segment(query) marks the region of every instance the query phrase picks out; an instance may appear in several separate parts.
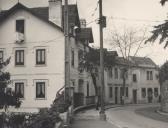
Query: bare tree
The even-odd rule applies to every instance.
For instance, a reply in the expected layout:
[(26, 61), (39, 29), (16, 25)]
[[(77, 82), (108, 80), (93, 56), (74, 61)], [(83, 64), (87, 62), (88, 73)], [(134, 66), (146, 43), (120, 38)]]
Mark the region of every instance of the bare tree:
[[(122, 64), (122, 67), (120, 70), (121, 70), (123, 82), (123, 88), (121, 94), (122, 92), (121, 103), (124, 104), (125, 104), (125, 101), (124, 101), (126, 93), (126, 79), (128, 72), (129, 69), (131, 65), (130, 56), (134, 57), (137, 56), (138, 52), (145, 47), (144, 43), (147, 38), (146, 36), (147, 32), (147, 29), (142, 30), (132, 29), (124, 29), (124, 30), (122, 33), (120, 29), (120, 32), (116, 30), (111, 32), (110, 35), (109, 42), (110, 40), (110, 46), (112, 46), (112, 50), (113, 49), (117, 50), (119, 54), (120, 54), (122, 58), (121, 57), (120, 62), (122, 59), (122, 63), (121, 62), (118, 64)], [(116, 64), (118, 63), (117, 61)]]

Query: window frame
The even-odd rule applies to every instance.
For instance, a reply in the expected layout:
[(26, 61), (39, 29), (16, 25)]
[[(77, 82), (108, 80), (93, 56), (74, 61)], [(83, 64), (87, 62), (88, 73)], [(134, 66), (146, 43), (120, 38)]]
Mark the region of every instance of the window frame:
[(75, 52), (72, 48), (71, 53), (71, 67), (73, 67), (74, 69), (75, 65)]
[[(36, 81), (35, 84), (35, 98), (38, 99), (46, 99), (46, 82), (44, 81)], [(44, 96), (38, 96), (37, 93), (38, 89), (38, 85), (44, 85), (44, 92)], [(42, 89), (40, 90), (42, 91)], [(42, 93), (43, 93), (43, 92), (42, 92)]]
[(113, 98), (113, 87), (111, 86), (109, 86), (109, 98)]
[(146, 98), (147, 94), (147, 89), (145, 88), (141, 88), (141, 96), (142, 98)]
[(112, 79), (113, 77), (113, 68), (110, 68), (108, 71), (109, 78)]
[(132, 80), (135, 84), (137, 81), (137, 74), (133, 74), (132, 76)]
[(118, 69), (119, 68), (114, 68), (114, 73), (115, 79), (118, 79), (119, 78)]
[[(15, 24), (16, 28), (15, 29), (16, 32), (24, 34), (25, 32), (25, 20), (23, 19), (16, 19)], [(19, 25), (23, 27), (22, 29), (24, 30), (19, 30), (18, 26), (19, 28)], [(20, 23), (19, 24), (19, 22), (20, 22)], [(21, 23), (22, 22), (24, 23)]]
[[(159, 90), (156, 86), (154, 89), (154, 96), (157, 97), (159, 96)], [(156, 92), (156, 90), (157, 90), (157, 91)]]
[(153, 80), (153, 71), (147, 71), (146, 74), (147, 77), (145, 78), (148, 80)]
[[(18, 49), (16, 50), (15, 51), (15, 66), (24, 66), (25, 64), (25, 50), (23, 49)], [(23, 51), (23, 63), (22, 61), (21, 54)], [(20, 57), (19, 58), (19, 62), (17, 62), (17, 57)], [(18, 55), (19, 56), (17, 56), (17, 55)]]
[(125, 87), (125, 95), (128, 99), (129, 95), (129, 88), (127, 87)]
[[(38, 48), (35, 50), (36, 58), (35, 56), (36, 60), (36, 65), (46, 65), (46, 49), (44, 48)], [(40, 55), (40, 61), (38, 61), (38, 55)], [(42, 52), (44, 51), (44, 59), (42, 55), (43, 53)], [(45, 59), (44, 60), (44, 61), (41, 60)]]
[[(19, 86), (19, 90), (19, 91), (21, 91), (20, 93), (22, 93), (22, 92), (23, 91), (23, 94), (22, 94), (23, 96), (22, 97), (18, 96), (20, 100), (21, 99), (24, 99), (25, 97), (25, 83), (20, 81), (21, 82), (15, 82), (15, 93), (17, 96), (16, 92), (17, 88), (16, 90), (16, 86)], [(24, 89), (22, 90), (20, 90), (20, 89)], [(23, 86), (22, 88), (20, 87)]]
[(0, 50), (0, 55), (2, 52), (2, 57), (0, 59), (0, 63), (3, 63), (4, 61), (4, 51), (2, 50)]

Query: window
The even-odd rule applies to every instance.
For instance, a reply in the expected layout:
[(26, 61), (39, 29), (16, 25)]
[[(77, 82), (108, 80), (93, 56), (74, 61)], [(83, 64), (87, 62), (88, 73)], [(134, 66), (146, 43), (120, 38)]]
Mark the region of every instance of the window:
[(36, 63), (37, 65), (41, 65), (46, 64), (46, 54), (45, 56), (46, 52), (45, 54), (46, 50), (44, 49), (37, 49), (36, 52)]
[(158, 97), (158, 88), (154, 88), (154, 96), (157, 97)]
[(137, 78), (136, 74), (133, 74), (133, 82), (137, 82)]
[(120, 70), (120, 79), (123, 79), (123, 72), (124, 71)]
[(15, 65), (24, 65), (24, 50), (16, 50), (15, 53)]
[(0, 51), (0, 63), (4, 62), (3, 61), (3, 55), (4, 55), (3, 51)]
[(146, 88), (142, 88), (141, 90), (141, 94), (142, 98), (145, 98), (146, 96)]
[(84, 51), (80, 50), (78, 52), (78, 61), (79, 65), (80, 63), (83, 59), (84, 55), (83, 57), (83, 52)]
[(119, 69), (115, 68), (115, 79), (118, 79), (118, 70)]
[(24, 98), (24, 83), (20, 82), (21, 83), (15, 83), (15, 92), (16, 96), (18, 96), (20, 98)]
[(71, 53), (71, 66), (74, 67), (74, 50), (72, 50)]
[(127, 86), (126, 89), (126, 97), (128, 97), (129, 91)]
[(153, 72), (151, 71), (147, 71), (147, 80), (153, 80)]
[(109, 98), (112, 98), (113, 96), (113, 87), (109, 87)]
[(36, 98), (45, 98), (45, 82), (36, 82)]
[(123, 91), (123, 87), (120, 87), (120, 96), (122, 96), (124, 89)]
[(16, 32), (24, 34), (24, 20), (16, 20)]
[(108, 71), (109, 77), (110, 78), (114, 77), (113, 76), (113, 71), (111, 67)]
[(87, 96), (89, 96), (89, 82), (87, 82)]

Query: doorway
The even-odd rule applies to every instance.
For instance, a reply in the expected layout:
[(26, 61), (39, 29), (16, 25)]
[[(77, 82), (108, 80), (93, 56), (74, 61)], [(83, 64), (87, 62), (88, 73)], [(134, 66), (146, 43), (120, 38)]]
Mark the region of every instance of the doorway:
[(118, 87), (115, 87), (115, 104), (118, 104)]
[(134, 89), (133, 92), (133, 103), (136, 104), (137, 104), (137, 90)]
[(152, 88), (148, 88), (147, 92), (148, 94), (148, 103), (152, 103), (153, 99), (152, 93), (153, 94)]

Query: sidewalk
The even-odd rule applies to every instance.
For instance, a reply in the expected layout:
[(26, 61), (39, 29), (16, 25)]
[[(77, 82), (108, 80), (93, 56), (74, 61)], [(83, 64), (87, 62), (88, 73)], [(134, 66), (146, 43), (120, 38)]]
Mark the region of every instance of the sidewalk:
[(99, 111), (94, 110), (96, 109), (93, 109), (89, 110), (83, 111), (75, 115), (75, 118), (71, 126), (71, 128), (117, 128), (117, 127), (107, 121), (101, 121), (99, 118)]

